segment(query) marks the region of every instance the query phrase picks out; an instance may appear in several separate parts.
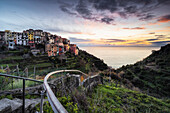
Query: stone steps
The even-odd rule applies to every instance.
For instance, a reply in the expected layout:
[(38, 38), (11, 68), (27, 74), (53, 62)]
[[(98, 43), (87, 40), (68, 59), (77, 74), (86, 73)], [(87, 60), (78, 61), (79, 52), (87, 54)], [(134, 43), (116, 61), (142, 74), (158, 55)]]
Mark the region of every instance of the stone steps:
[[(3, 98), (5, 99), (1, 99), (0, 102), (0, 113), (22, 113), (22, 99), (14, 98), (16, 99), (11, 100), (7, 98)], [(41, 101), (41, 99), (39, 98), (35, 99), (25, 99), (25, 111), (28, 113), (32, 112), (29, 110), (32, 110), (35, 106), (36, 105), (40, 103)]]

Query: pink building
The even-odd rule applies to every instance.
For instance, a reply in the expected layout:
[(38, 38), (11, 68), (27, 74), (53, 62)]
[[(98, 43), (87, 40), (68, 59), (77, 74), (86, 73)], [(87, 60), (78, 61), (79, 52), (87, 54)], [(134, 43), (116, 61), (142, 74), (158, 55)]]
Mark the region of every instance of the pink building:
[(78, 51), (79, 52), (77, 47), (76, 44), (70, 44), (70, 52), (74, 54), (74, 55), (78, 55)]

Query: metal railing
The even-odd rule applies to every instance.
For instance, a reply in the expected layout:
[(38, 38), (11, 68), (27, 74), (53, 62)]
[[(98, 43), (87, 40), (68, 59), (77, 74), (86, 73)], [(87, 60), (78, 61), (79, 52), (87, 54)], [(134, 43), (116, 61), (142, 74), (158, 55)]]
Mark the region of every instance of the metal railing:
[(20, 79), (24, 80), (23, 81), (23, 85), (22, 89), (23, 87), (22, 91), (23, 91), (22, 96), (23, 98), (22, 97), (23, 103), (22, 108), (22, 112), (25, 113), (25, 81), (27, 80), (36, 82), (43, 83), (43, 81), (41, 81), (33, 79), (23, 77), (11, 75), (0, 73), (0, 76), (13, 78)]
[[(86, 78), (83, 82), (83, 83), (88, 80), (89, 80), (89, 77), (87, 74), (84, 73), (78, 70), (57, 70), (59, 71), (54, 71), (50, 73), (49, 73), (45, 76), (44, 81), (41, 81), (33, 79), (17, 76), (16, 76), (5, 74), (0, 73), (0, 76), (9, 77), (18, 79), (22, 79), (23, 81), (23, 93), (22, 91), (23, 101), (22, 112), (25, 113), (25, 81), (27, 80), (36, 82), (43, 83), (44, 90), (42, 91), (41, 92), (41, 98), (40, 109), (40, 113), (43, 113), (43, 98), (45, 91), (48, 98), (48, 102), (49, 101), (51, 106), (52, 106), (53, 111), (56, 113), (68, 113), (67, 111), (59, 101), (50, 87), (50, 85), (56, 86), (55, 85), (47, 82), (47, 81), (51, 75), (64, 72), (76, 72), (81, 73), (81, 74), (86, 76), (87, 77), (88, 77), (86, 81)], [(95, 77), (98, 75), (93, 76)], [(94, 77), (90, 77), (91, 78), (92, 78)]]
[(50, 87), (47, 81), (50, 76), (57, 73), (68, 72), (78, 72), (86, 76), (88, 76), (88, 75), (78, 70), (58, 70), (60, 71), (55, 71), (50, 73), (45, 76), (44, 81), (44, 87), (46, 91), (47, 96), (51, 106), (52, 106), (53, 111), (56, 113), (69, 113), (67, 111), (59, 101)]

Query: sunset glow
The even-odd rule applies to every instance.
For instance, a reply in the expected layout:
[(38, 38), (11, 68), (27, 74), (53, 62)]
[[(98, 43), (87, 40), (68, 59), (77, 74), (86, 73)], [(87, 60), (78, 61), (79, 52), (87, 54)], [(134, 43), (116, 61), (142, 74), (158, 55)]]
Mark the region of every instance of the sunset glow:
[(170, 42), (170, 0), (154, 0), (150, 1), (146, 0), (110, 0), (63, 0), (65, 1), (57, 0), (27, 0), (29, 1), (21, 0), (1, 0), (0, 9), (0, 13), (1, 17), (0, 20), (0, 30), (4, 30), (8, 29), (14, 31), (20, 31), (20, 32), (24, 29), (30, 29), (28, 28), (37, 29), (41, 29), (61, 36), (67, 38), (71, 40), (71, 42), (75, 43), (79, 46), (159, 46), (164, 45)]

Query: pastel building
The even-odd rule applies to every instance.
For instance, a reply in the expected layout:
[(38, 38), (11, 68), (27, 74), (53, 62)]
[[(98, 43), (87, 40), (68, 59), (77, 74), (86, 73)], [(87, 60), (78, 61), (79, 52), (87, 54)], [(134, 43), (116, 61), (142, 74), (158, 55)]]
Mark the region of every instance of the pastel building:
[(25, 46), (29, 46), (28, 39), (28, 35), (26, 31), (23, 31), (22, 38), (22, 45)]
[(45, 50), (45, 52), (48, 53), (49, 58), (51, 56), (63, 55), (65, 52), (69, 51), (75, 55), (78, 55), (78, 51), (79, 52), (77, 47), (76, 44), (70, 44), (70, 40), (67, 39), (57, 35), (53, 35), (48, 32), (43, 32), (43, 30), (39, 30), (27, 29), (29, 30), (25, 30), (21, 33), (17, 32), (11, 32), (10, 30), (0, 31), (0, 43), (2, 46), (2, 42), (10, 49), (14, 49), (18, 46), (26, 46), (31, 48), (31, 52), (36, 53), (40, 51), (44, 52), (44, 48)]
[(70, 52), (74, 54), (74, 55), (78, 55), (78, 51), (79, 52), (77, 47), (76, 44), (70, 44)]
[(34, 38), (34, 42), (37, 44), (40, 44), (41, 42), (41, 38), (43, 35), (43, 30), (35, 30)]
[(70, 43), (70, 40), (66, 39), (67, 38), (62, 38), (64, 46), (64, 51), (69, 51), (70, 45), (69, 47)]
[(16, 35), (16, 32), (12, 32), (7, 36), (8, 48), (9, 49), (14, 49), (15, 48), (15, 44), (14, 39)]
[(59, 49), (57, 45), (53, 44), (46, 44), (46, 48), (45, 46), (46, 50), (45, 50), (47, 54), (48, 52), (48, 57), (55, 56), (59, 55), (58, 54), (58, 49)]
[(28, 29), (30, 30), (26, 30), (28, 37), (28, 45), (29, 45), (31, 49), (35, 48), (34, 35), (34, 30), (32, 29)]
[(17, 33), (16, 42), (17, 45), (21, 46), (22, 44), (22, 33)]
[(8, 38), (11, 37), (12, 37), (12, 32), (9, 30), (5, 30), (5, 38), (4, 36), (5, 42), (7, 45), (8, 47)]

